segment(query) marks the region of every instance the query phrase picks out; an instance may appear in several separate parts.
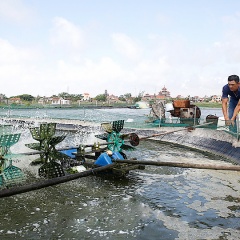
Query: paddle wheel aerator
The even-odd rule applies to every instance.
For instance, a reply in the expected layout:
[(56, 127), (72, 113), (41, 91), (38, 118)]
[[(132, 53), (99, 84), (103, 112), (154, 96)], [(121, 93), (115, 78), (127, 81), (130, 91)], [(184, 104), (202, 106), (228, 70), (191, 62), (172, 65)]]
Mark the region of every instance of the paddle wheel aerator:
[[(0, 187), (5, 186), (10, 186), (18, 184), (24, 180), (25, 176), (21, 169), (17, 167), (12, 165), (12, 158), (13, 156), (10, 151), (10, 147), (17, 143), (19, 141), (20, 135), (21, 134), (5, 134), (1, 131), (4, 135), (0, 135)], [(2, 129), (5, 126), (1, 126)]]
[[(126, 159), (126, 155), (123, 151), (123, 150), (127, 151), (131, 151), (136, 149), (132, 146), (137, 146), (139, 143), (139, 138), (137, 134), (133, 133), (125, 134), (121, 134), (121, 130), (123, 129), (124, 125), (124, 120), (117, 120), (119, 121), (115, 121), (106, 123), (102, 123), (101, 126), (105, 133), (98, 135), (94, 135), (98, 138), (106, 141), (107, 143), (107, 149), (113, 152), (119, 152)], [(126, 143), (130, 143), (132, 145), (131, 146), (126, 144)]]
[(42, 164), (38, 171), (40, 177), (51, 178), (60, 177), (65, 175), (62, 165), (57, 161), (63, 161), (66, 157), (64, 154), (56, 150), (55, 146), (59, 143), (63, 141), (67, 135), (63, 135), (55, 136), (56, 127), (56, 123), (49, 123), (47, 124), (42, 124), (38, 127), (30, 128), (30, 131), (32, 136), (32, 138), (39, 142), (37, 143), (26, 144), (26, 146), (32, 149), (40, 151), (40, 158), (36, 160), (33, 162)]

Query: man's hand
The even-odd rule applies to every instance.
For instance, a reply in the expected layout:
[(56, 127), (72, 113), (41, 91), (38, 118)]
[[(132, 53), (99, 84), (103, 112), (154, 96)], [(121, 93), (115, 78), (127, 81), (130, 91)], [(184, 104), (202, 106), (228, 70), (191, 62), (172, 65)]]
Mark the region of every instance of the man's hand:
[(225, 124), (226, 126), (230, 126), (232, 121), (230, 120), (225, 120)]
[(225, 125), (228, 126), (232, 126), (230, 125), (234, 126), (235, 125), (235, 121), (233, 120), (228, 119), (230, 120), (225, 120)]

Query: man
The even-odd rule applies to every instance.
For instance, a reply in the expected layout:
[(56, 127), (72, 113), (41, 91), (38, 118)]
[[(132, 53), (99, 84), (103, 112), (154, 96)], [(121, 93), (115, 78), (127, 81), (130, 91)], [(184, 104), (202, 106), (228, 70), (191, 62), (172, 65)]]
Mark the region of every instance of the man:
[[(237, 106), (240, 98), (240, 89), (239, 76), (235, 75), (232, 75), (228, 77), (228, 84), (225, 85), (222, 90), (222, 110), (226, 124), (227, 125), (229, 125), (234, 124), (233, 120), (235, 120), (237, 114), (236, 114), (238, 107), (235, 106)], [(230, 95), (230, 100), (228, 105), (228, 98)]]

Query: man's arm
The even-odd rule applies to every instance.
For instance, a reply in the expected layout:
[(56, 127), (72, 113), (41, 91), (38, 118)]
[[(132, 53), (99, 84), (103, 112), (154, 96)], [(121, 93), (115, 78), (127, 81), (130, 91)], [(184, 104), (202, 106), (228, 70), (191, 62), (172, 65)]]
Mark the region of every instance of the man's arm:
[(228, 98), (222, 98), (222, 110), (224, 117), (225, 120), (229, 120), (227, 107), (228, 103)]
[(232, 116), (231, 120), (235, 120), (240, 110), (240, 99), (237, 105), (234, 110), (233, 116)]

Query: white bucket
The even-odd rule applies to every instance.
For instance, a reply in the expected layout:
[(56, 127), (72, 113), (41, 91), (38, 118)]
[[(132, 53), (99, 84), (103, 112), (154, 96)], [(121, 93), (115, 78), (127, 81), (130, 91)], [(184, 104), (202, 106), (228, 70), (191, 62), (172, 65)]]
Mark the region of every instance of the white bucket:
[(218, 118), (218, 122), (217, 129), (220, 128), (225, 128), (225, 120), (223, 116), (222, 116)]
[(165, 110), (168, 111), (174, 110), (173, 104), (171, 103), (167, 103), (165, 106)]

